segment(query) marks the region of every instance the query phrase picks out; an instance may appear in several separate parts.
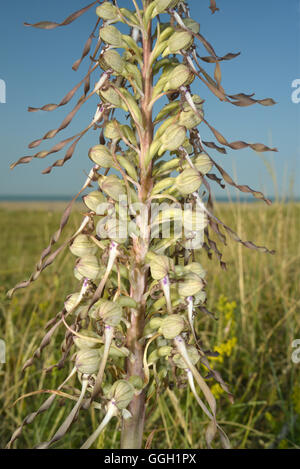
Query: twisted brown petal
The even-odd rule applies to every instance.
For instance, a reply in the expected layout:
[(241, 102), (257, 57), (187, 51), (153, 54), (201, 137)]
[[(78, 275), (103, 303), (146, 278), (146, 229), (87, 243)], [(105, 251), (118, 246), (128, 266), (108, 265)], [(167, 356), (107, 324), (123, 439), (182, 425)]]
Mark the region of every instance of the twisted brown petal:
[(98, 3), (100, 2), (98, 0), (77, 11), (73, 13), (64, 20), (63, 22), (59, 23), (47, 21), (44, 21), (33, 24), (27, 23), (25, 21), (24, 25), (42, 29), (51, 30), (58, 27), (63, 26), (69, 25), (70, 24), (77, 19), (87, 11), (93, 6)]

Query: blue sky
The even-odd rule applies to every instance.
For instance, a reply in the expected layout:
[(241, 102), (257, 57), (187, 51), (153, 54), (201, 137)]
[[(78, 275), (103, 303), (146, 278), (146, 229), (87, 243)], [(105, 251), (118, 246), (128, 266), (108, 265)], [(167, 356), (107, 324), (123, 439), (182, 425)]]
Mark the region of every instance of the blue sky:
[[(300, 119), (300, 104), (294, 104), (291, 99), (293, 80), (300, 78), (299, 55), (300, 48), (299, 39), (300, 15), (299, 0), (253, 0), (249, 1), (217, 0), (221, 11), (212, 16), (208, 8), (210, 0), (190, 0), (192, 17), (200, 23), (202, 33), (214, 46), (219, 55), (241, 51), (241, 57), (222, 64), (224, 87), (229, 94), (255, 92), (257, 98), (272, 97), (278, 104), (272, 107), (254, 106), (242, 108), (219, 102), (202, 84), (193, 87), (193, 91), (201, 95), (206, 101), (204, 108), (207, 120), (223, 134), (229, 141), (244, 140), (251, 143), (261, 142), (278, 148), (278, 153), (264, 153), (263, 158), (250, 150), (228, 151), (227, 157), (212, 150), (211, 155), (243, 184), (265, 191), (268, 196), (273, 196), (275, 191), (271, 176), (268, 170), (268, 163), (274, 168), (277, 176), (279, 192), (287, 193), (291, 181), (295, 180), (294, 193), (300, 197), (300, 190), (298, 184), (300, 143), (299, 139)], [(70, 195), (76, 193), (91, 165), (87, 153), (89, 147), (97, 143), (97, 134), (92, 131), (83, 139), (72, 159), (62, 168), (55, 168), (50, 175), (42, 175), (41, 171), (59, 157), (63, 157), (63, 153), (48, 156), (45, 160), (33, 160), (29, 165), (21, 165), (11, 171), (8, 166), (19, 157), (33, 153), (27, 147), (28, 143), (42, 136), (49, 130), (58, 127), (74, 101), (67, 106), (51, 113), (27, 113), (27, 106), (39, 107), (50, 102), (57, 103), (81, 78), (89, 62), (84, 62), (76, 73), (71, 68), (73, 62), (80, 57), (83, 46), (96, 20), (94, 9), (69, 26), (46, 31), (23, 26), (23, 21), (36, 22), (42, 20), (61, 21), (72, 12), (86, 5), (89, 0), (18, 0), (14, 2), (5, 2), (1, 9), (0, 26), (1, 49), (0, 54), (0, 78), (6, 82), (7, 92), (7, 104), (0, 104), (0, 195)], [(72, 135), (83, 128), (93, 116), (97, 102), (95, 98), (83, 108), (68, 128), (60, 134), (61, 139)], [(204, 140), (213, 140), (213, 136), (200, 126)], [(119, 0), (119, 5), (127, 7), (133, 2), (128, 0)], [(49, 142), (40, 149), (50, 149)], [(215, 194), (222, 195), (216, 186)], [(208, 55), (200, 48), (200, 55)]]

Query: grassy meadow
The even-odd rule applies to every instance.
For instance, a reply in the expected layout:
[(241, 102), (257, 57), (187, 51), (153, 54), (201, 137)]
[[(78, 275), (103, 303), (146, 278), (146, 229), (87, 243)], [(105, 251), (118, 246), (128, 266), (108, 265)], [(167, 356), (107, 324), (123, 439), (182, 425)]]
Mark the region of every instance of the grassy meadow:
[[(300, 365), (292, 362), (292, 341), (300, 337), (300, 203), (274, 203), (270, 208), (261, 203), (218, 203), (215, 213), (239, 233), (242, 238), (277, 251), (273, 256), (248, 249), (227, 238), (227, 247), (222, 247), (223, 257), (228, 265), (227, 272), (222, 271), (215, 256), (210, 261), (204, 252), (200, 254), (203, 265), (207, 270), (208, 309), (216, 314), (218, 321), (205, 314), (197, 316), (197, 330), (206, 348), (215, 348), (221, 355), (212, 362), (215, 369), (221, 372), (235, 398), (233, 405), (215, 384), (212, 388), (218, 403), (218, 420), (230, 438), (233, 448), (300, 448)], [(1, 203), (0, 208), (0, 277), (0, 338), (6, 341), (6, 363), (0, 366), (0, 447), (4, 448), (12, 433), (27, 415), (39, 407), (49, 394), (38, 394), (25, 397), (13, 405), (17, 398), (37, 390), (56, 389), (69, 370), (54, 370), (48, 375), (43, 370), (60, 359), (60, 344), (63, 336), (61, 331), (32, 367), (21, 374), (22, 365), (38, 347), (44, 334), (44, 325), (60, 310), (65, 297), (77, 289), (77, 281), (72, 274), (74, 258), (67, 249), (56, 260), (29, 288), (17, 292), (11, 301), (5, 293), (17, 283), (29, 277), (41, 252), (48, 244), (50, 237), (58, 227), (63, 204), (35, 204)], [(153, 448), (205, 448), (203, 428), (207, 420), (189, 392), (183, 388), (175, 392), (161, 389), (158, 398), (149, 401), (144, 445)], [(53, 435), (72, 403), (59, 397), (54, 406), (27, 426), (22, 435), (14, 444), (14, 448), (30, 448)], [(96, 428), (98, 417), (96, 410), (82, 412), (68, 435), (53, 447), (58, 448), (77, 448), (86, 438), (86, 427), (89, 433)], [(119, 446), (120, 430), (115, 418), (99, 438), (95, 448), (115, 448)], [(80, 205), (72, 215), (63, 238), (72, 232), (81, 218)]]

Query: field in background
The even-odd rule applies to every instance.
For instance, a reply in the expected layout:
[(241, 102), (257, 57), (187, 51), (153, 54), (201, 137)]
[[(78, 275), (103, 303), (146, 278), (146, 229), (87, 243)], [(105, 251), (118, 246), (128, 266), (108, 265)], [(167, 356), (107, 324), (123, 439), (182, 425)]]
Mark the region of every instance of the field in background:
[[(270, 447), (291, 448), (300, 447), (300, 364), (293, 364), (291, 359), (293, 339), (300, 339), (300, 204), (290, 202), (286, 204), (275, 203), (271, 208), (262, 203), (246, 204), (218, 204), (216, 213), (243, 238), (277, 251), (273, 256), (249, 250), (229, 239), (226, 247), (221, 248), (228, 266), (227, 273), (221, 270), (216, 258), (209, 260), (204, 252), (199, 255), (207, 273), (208, 309), (216, 313), (218, 322), (203, 314), (197, 318), (197, 330), (206, 348), (216, 348), (221, 354), (213, 366), (221, 372), (235, 397), (233, 406), (216, 385), (213, 389), (218, 401), (218, 419), (229, 436), (234, 448), (266, 448)], [(20, 281), (28, 278), (42, 250), (47, 246), (50, 237), (58, 227), (63, 204), (0, 204), (0, 278), (0, 338), (5, 340), (7, 345), (7, 363), (0, 366), (0, 447), (4, 447), (13, 432), (27, 414), (34, 411), (46, 399), (45, 394), (28, 397), (11, 406), (19, 396), (40, 389), (56, 389), (68, 370), (55, 370), (48, 376), (42, 369), (58, 361), (60, 354), (59, 346), (62, 336), (58, 334), (55, 347), (51, 344), (34, 366), (21, 375), (22, 364), (31, 356), (42, 340), (45, 323), (60, 310), (65, 297), (77, 289), (77, 282), (72, 274), (74, 258), (67, 250), (42, 275), (30, 288), (18, 292), (10, 302), (6, 296), (6, 291)], [(161, 389), (158, 399), (149, 404), (146, 437), (152, 448), (204, 448), (203, 430), (206, 420), (193, 398), (185, 389), (169, 393)], [(41, 415), (28, 427), (14, 446), (18, 448), (30, 448), (52, 436), (72, 403), (58, 400), (51, 410)], [(77, 423), (73, 425), (71, 434), (56, 444), (56, 448), (77, 448), (85, 439), (85, 429), (94, 430), (98, 421), (98, 413), (83, 411)], [(115, 419), (96, 443), (98, 448), (117, 448), (120, 435)], [(77, 206), (64, 235), (74, 230), (82, 216)]]

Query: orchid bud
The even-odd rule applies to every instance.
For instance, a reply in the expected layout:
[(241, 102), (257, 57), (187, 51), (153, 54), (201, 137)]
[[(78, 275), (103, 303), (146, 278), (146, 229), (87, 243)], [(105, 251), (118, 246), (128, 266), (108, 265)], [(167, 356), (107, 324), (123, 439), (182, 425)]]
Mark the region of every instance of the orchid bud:
[(161, 138), (162, 145), (159, 151), (159, 155), (162, 155), (163, 152), (167, 150), (171, 151), (175, 151), (176, 150), (181, 146), (185, 139), (186, 135), (186, 130), (184, 127), (177, 124), (171, 124), (167, 129)]
[(192, 168), (188, 168), (181, 172), (176, 178), (175, 183), (176, 187), (181, 194), (186, 195), (190, 194), (198, 190), (202, 182), (202, 178), (198, 171)]
[(184, 319), (180, 316), (176, 314), (171, 314), (166, 317), (162, 320), (160, 329), (163, 335), (166, 339), (173, 339), (177, 336), (183, 331), (185, 326)]
[(191, 84), (194, 79), (194, 75), (190, 70), (190, 69), (183, 64), (179, 64), (181, 65), (176, 66), (170, 74), (169, 73), (167, 85), (165, 91), (169, 90), (167, 89), (172, 89), (176, 90), (182, 86), (186, 86)]
[(108, 25), (100, 29), (100, 34), (99, 34), (101, 39), (108, 44), (119, 48), (123, 47), (123, 41), (121, 32), (114, 26), (110, 25)]
[(129, 382), (125, 380), (119, 380), (114, 383), (110, 389), (108, 398), (115, 400), (115, 405), (120, 409), (125, 409), (129, 404), (133, 398), (134, 396), (134, 389), (133, 385)]
[(121, 196), (126, 194), (125, 193), (125, 188), (122, 182), (117, 176), (113, 175), (108, 175), (110, 176), (100, 176), (98, 180), (99, 185), (101, 189), (109, 195), (113, 200), (118, 201)]
[[(128, 349), (125, 347), (117, 347), (113, 342), (110, 346), (109, 352), (109, 356), (113, 358), (124, 358), (128, 357), (130, 353)], [(103, 346), (102, 348), (104, 348)]]
[(138, 24), (138, 21), (136, 13), (129, 10), (129, 9), (122, 7), (124, 8), (120, 8), (120, 10), (121, 14), (125, 17), (131, 22), (134, 24)]
[(77, 352), (76, 356), (75, 365), (78, 371), (81, 373), (89, 375), (95, 374), (98, 371), (101, 359), (101, 355), (99, 349), (82, 349)]
[(196, 295), (198, 293), (203, 289), (204, 285), (204, 283), (202, 279), (196, 274), (192, 272), (189, 272), (178, 284), (178, 291), (180, 296), (185, 297)]
[(126, 230), (126, 222), (122, 223), (119, 219), (112, 218), (108, 220), (104, 219), (97, 224), (97, 235), (102, 238), (108, 238), (113, 241), (119, 244), (125, 243), (128, 238), (128, 234)]
[(122, 125), (121, 127), (121, 131), (124, 136), (128, 139), (131, 144), (136, 146), (137, 145), (137, 141), (134, 130), (129, 126), (127, 125)]
[(105, 51), (100, 55), (99, 60), (99, 64), (102, 69), (106, 71), (108, 70), (112, 70), (118, 74), (122, 74), (123, 71), (126, 63), (124, 60), (117, 51), (113, 49), (110, 49)]
[[(76, 336), (74, 338), (74, 342), (75, 346), (79, 349), (99, 349), (101, 345), (99, 339), (100, 339), (98, 334), (93, 331), (89, 330), (80, 330), (80, 335), (86, 337), (86, 339)], [(89, 340), (89, 338), (96, 339), (99, 341), (97, 342), (93, 340)]]
[[(179, 124), (182, 125), (188, 129), (191, 129), (196, 127), (202, 122), (203, 118), (198, 115), (192, 110), (191, 109), (187, 111), (184, 111), (180, 113)], [(203, 112), (199, 111), (199, 114), (203, 116)]]
[(185, 266), (183, 265), (176, 265), (174, 269), (175, 270), (175, 274), (178, 276), (183, 276), (185, 272)]
[(141, 377), (137, 375), (131, 375), (128, 380), (136, 390), (141, 390), (143, 388), (144, 384), (144, 383)]
[(148, 360), (148, 364), (150, 365), (156, 362), (160, 358), (158, 354), (158, 352), (156, 349), (152, 351), (149, 355)]
[(151, 318), (151, 319), (149, 323), (150, 328), (153, 330), (159, 329), (161, 325), (162, 321), (162, 318), (160, 317), (155, 317)]
[(88, 208), (96, 213), (97, 213), (97, 208), (106, 201), (106, 200), (103, 194), (99, 191), (93, 191), (83, 197), (83, 201), (84, 203)]
[(206, 292), (203, 290), (201, 291), (195, 295), (194, 296), (194, 305), (197, 306), (202, 305), (206, 300)]
[(64, 304), (64, 307), (67, 312), (68, 313), (72, 311), (75, 308), (79, 301), (80, 295), (80, 293), (78, 292), (68, 296), (68, 297)]
[(95, 145), (94, 147), (90, 148), (89, 152), (89, 156), (92, 161), (97, 164), (103, 168), (110, 168), (114, 165), (111, 153), (108, 148), (104, 145)]
[(104, 322), (106, 324), (113, 327), (117, 326), (120, 322), (122, 317), (122, 310), (121, 306), (117, 303), (108, 300), (104, 300), (100, 305), (98, 312), (98, 317), (102, 319)]
[(116, 7), (109, 2), (105, 2), (96, 8), (96, 15), (106, 21), (117, 20), (118, 18), (118, 12)]
[(103, 87), (98, 93), (103, 102), (106, 102), (110, 104), (114, 107), (122, 109), (126, 111), (127, 113), (128, 109), (124, 101), (113, 87), (109, 87), (105, 89)]
[(198, 22), (197, 22), (191, 18), (185, 18), (182, 20), (185, 26), (189, 29), (196, 34), (198, 34), (200, 30), (200, 26)]
[(204, 175), (208, 173), (212, 170), (213, 166), (213, 164), (211, 160), (207, 154), (203, 153), (197, 155), (196, 159), (193, 161), (195, 168), (199, 171)]
[(83, 278), (87, 278), (91, 280), (96, 280), (100, 275), (101, 271), (98, 258), (96, 256), (92, 255), (87, 255), (82, 258), (80, 258), (75, 267), (75, 277), (80, 280)]
[(164, 13), (167, 9), (172, 8), (173, 8), (178, 4), (180, 0), (156, 0), (155, 3), (155, 8), (152, 17), (153, 17), (158, 14)]
[(90, 239), (88, 235), (83, 234), (79, 234), (73, 241), (70, 247), (70, 250), (75, 256), (80, 257), (84, 257), (88, 255), (92, 255), (96, 253), (97, 251), (97, 247)]
[(97, 321), (99, 320), (99, 309), (100, 305), (106, 301), (105, 299), (101, 298), (98, 300), (90, 307), (89, 312), (89, 316), (93, 319)]
[(126, 156), (118, 155), (117, 156), (117, 160), (126, 171), (129, 176), (136, 181), (138, 180), (138, 175), (135, 166), (135, 164), (131, 162), (129, 158), (128, 157), (128, 153)]
[(137, 66), (129, 62), (125, 62), (125, 68), (124, 75), (128, 78), (132, 78), (135, 82), (139, 88), (141, 91), (143, 87), (143, 82), (141, 73)]
[[(199, 352), (197, 350), (194, 346), (188, 345), (186, 348), (190, 360), (193, 365), (196, 365), (200, 358)], [(175, 364), (178, 368), (186, 369), (188, 367), (187, 366), (180, 354), (175, 354), (173, 358), (173, 360)]]
[(126, 296), (120, 296), (117, 301), (119, 305), (123, 307), (127, 307), (135, 309), (138, 309), (138, 304), (133, 298)]
[(69, 295), (64, 303), (64, 309), (69, 313), (73, 311), (76, 315), (81, 316), (79, 315), (85, 316), (87, 312), (88, 308), (87, 304), (81, 301), (82, 296), (81, 292), (79, 292)]

